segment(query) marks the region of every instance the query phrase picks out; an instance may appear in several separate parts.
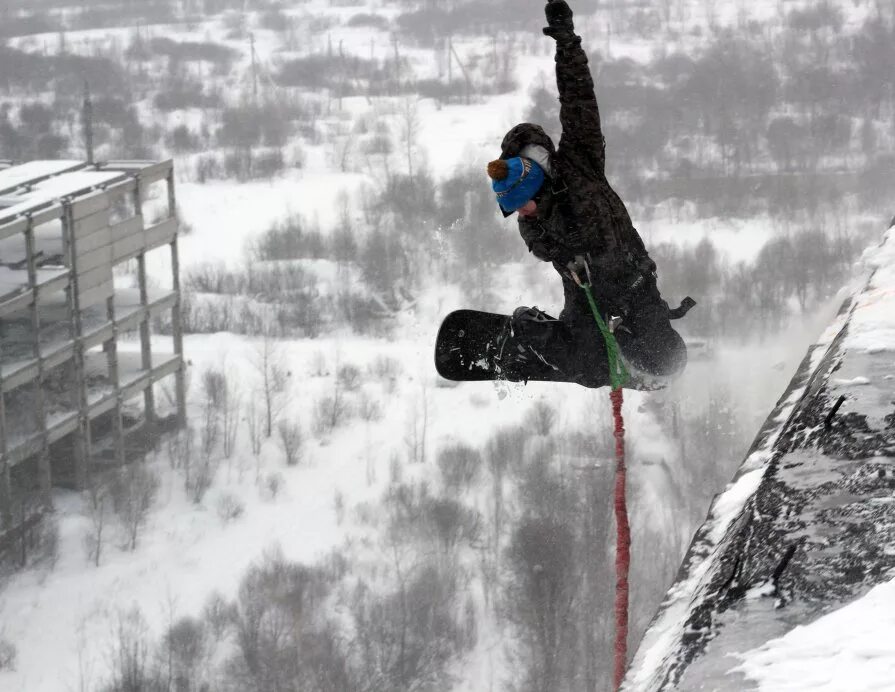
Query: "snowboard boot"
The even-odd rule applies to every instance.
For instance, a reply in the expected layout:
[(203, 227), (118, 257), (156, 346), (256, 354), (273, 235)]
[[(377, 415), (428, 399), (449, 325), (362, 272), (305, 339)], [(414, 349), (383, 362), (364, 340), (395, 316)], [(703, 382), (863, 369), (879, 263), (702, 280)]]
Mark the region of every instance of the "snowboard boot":
[(508, 320), (497, 346), (493, 361), (495, 370), (510, 381), (545, 380), (555, 379), (557, 373), (563, 373), (568, 352), (569, 338), (565, 324), (534, 307), (523, 306), (516, 309)]

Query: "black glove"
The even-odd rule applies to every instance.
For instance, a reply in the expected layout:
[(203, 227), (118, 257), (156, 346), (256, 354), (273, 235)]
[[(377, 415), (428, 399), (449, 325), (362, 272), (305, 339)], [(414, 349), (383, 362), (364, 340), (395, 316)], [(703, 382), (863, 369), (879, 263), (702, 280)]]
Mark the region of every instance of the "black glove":
[(548, 27), (543, 29), (544, 34), (553, 37), (555, 40), (559, 35), (570, 34), (574, 31), (573, 14), (571, 9), (565, 0), (549, 0), (545, 8), (545, 13), (548, 24)]

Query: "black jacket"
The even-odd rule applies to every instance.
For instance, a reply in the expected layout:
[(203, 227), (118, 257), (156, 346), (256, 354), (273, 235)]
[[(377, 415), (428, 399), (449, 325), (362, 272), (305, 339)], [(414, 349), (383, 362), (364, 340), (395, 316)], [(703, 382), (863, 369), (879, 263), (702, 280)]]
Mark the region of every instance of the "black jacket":
[[(570, 280), (566, 264), (580, 254), (588, 257), (594, 280), (595, 293), (607, 311), (620, 311), (629, 287), (641, 277), (651, 279), (655, 267), (622, 201), (605, 178), (605, 145), (593, 82), (580, 38), (570, 31), (557, 38), (555, 61), (562, 133), (558, 149), (540, 126), (529, 123), (519, 124), (507, 133), (501, 145), (501, 158), (513, 158), (528, 144), (544, 146), (551, 155), (552, 179), (548, 179), (547, 212), (534, 219), (519, 217), (520, 232), (530, 251), (540, 259), (551, 262), (563, 277), (566, 297), (565, 313), (574, 308), (588, 310), (582, 290)], [(651, 292), (658, 298), (653, 279)]]

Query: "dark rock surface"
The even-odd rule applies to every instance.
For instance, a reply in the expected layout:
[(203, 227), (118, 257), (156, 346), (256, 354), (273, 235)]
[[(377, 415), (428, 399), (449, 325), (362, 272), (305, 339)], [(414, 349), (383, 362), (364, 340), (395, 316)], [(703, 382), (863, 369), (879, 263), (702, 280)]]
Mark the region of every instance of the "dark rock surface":
[[(809, 353), (759, 434), (729, 489), (717, 497), (705, 523), (695, 536), (677, 578), (635, 654), (624, 690), (748, 690), (754, 686), (734, 669), (739, 662), (735, 656), (849, 603), (883, 581), (888, 581), (895, 566), (895, 343), (874, 348), (852, 334), (865, 335), (880, 326), (879, 299), (891, 300), (891, 287), (871, 276), (866, 286), (844, 304), (834, 323)], [(881, 248), (895, 243), (892, 237)]]

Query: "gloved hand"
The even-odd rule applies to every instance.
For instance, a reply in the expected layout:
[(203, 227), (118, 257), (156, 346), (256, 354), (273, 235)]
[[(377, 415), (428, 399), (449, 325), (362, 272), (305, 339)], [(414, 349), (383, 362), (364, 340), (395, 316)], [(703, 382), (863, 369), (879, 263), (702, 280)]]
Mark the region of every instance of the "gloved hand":
[(545, 7), (545, 13), (548, 24), (548, 27), (543, 29), (543, 33), (555, 39), (564, 34), (570, 34), (574, 31), (573, 14), (571, 9), (565, 0), (549, 0)]

